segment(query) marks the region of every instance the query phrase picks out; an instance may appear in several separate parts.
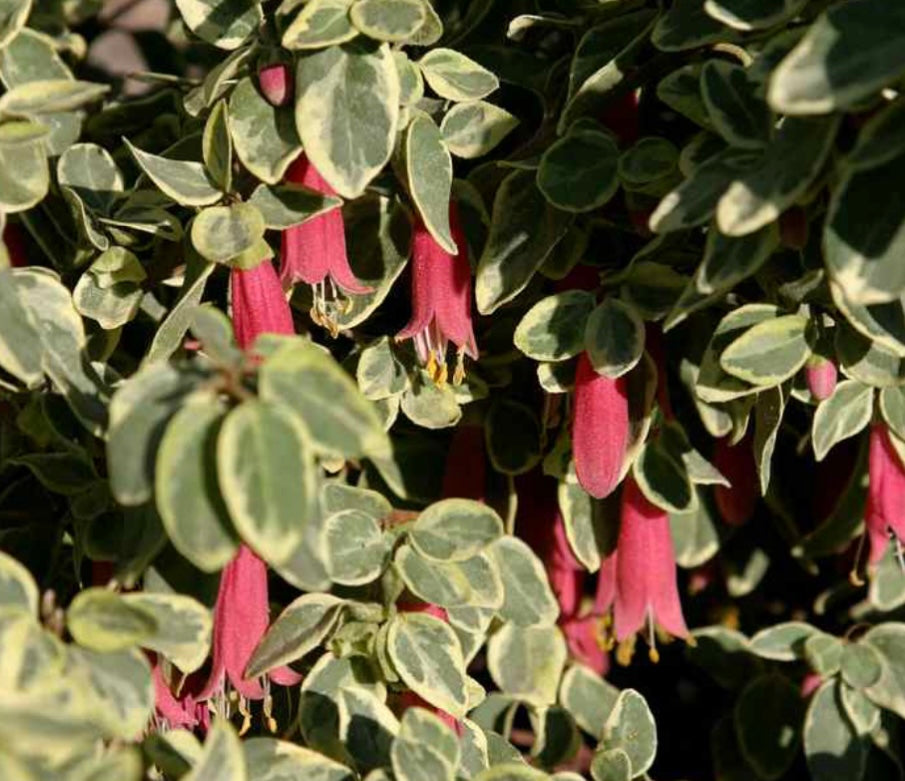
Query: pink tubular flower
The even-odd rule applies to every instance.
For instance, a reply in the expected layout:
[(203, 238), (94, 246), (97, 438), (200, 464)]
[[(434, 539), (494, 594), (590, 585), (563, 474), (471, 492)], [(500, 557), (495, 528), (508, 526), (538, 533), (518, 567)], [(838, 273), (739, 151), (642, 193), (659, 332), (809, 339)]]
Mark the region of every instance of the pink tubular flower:
[(249, 349), (261, 333), (294, 334), (294, 329), (291, 311), (271, 262), (266, 260), (250, 270), (232, 269), (231, 276), (232, 321), (237, 342), (242, 349)]
[(441, 498), (464, 498), (484, 502), (486, 491), (486, 461), (483, 429), (475, 425), (461, 424), (454, 431), (447, 455), (441, 493)]
[(415, 221), (412, 249), (412, 315), (408, 324), (396, 336), (397, 340), (412, 338), (419, 358), (427, 367), (428, 373), (441, 385), (447, 378), (446, 356), (448, 343), (452, 342), (457, 347), (457, 360), (453, 382), (459, 384), (464, 377), (463, 354), (477, 360), (478, 352), (472, 324), (471, 301), (471, 271), (468, 259), (466, 241), (455, 202), (450, 202), (450, 221), (452, 236), (458, 249), (457, 255), (450, 254), (437, 243), (420, 218)]
[[(207, 682), (197, 699), (204, 700), (216, 695), (224, 695), (227, 681), (240, 695), (240, 711), (249, 720), (244, 700), (264, 700), (268, 692), (260, 681), (247, 679), (244, 673), (254, 651), (269, 626), (269, 605), (266, 564), (243, 544), (234, 558), (222, 571), (214, 615), (212, 668)], [(269, 676), (276, 683), (286, 686), (296, 685), (302, 677), (287, 667), (270, 671)], [(269, 708), (269, 702), (265, 702), (265, 713)]]
[(747, 522), (752, 516), (758, 500), (758, 475), (752, 449), (751, 437), (747, 436), (734, 446), (729, 444), (728, 438), (716, 439), (714, 465), (730, 481), (730, 486), (716, 485), (714, 494), (718, 510), (724, 522), (731, 526), (740, 526)]
[(630, 428), (627, 382), (624, 376), (614, 380), (597, 374), (586, 353), (582, 353), (577, 366), (573, 410), (572, 441), (574, 462), (579, 483), (592, 496), (603, 499), (614, 490), (619, 482), (629, 442)]
[[(689, 635), (682, 611), (676, 580), (676, 565), (668, 517), (666, 512), (652, 504), (643, 494), (634, 479), (629, 476), (623, 486), (621, 521), (617, 550), (614, 622), (617, 639), (621, 641), (636, 633), (649, 621), (652, 630), (655, 622), (672, 635), (685, 638)], [(650, 654), (655, 661), (657, 654), (653, 646)]]
[(288, 67), (282, 63), (276, 63), (260, 68), (258, 75), (259, 83), (261, 91), (270, 104), (276, 107), (282, 106), (287, 103), (292, 92), (293, 84), (292, 76)]
[[(332, 313), (335, 306), (344, 306), (346, 302), (339, 303), (340, 292), (360, 295), (371, 292), (372, 288), (361, 283), (353, 274), (347, 256), (344, 221), (341, 210), (336, 208), (282, 231), (281, 282), (288, 288), (300, 281), (313, 287), (314, 303), (311, 312), (313, 321), (336, 332)], [(310, 162), (305, 154), (301, 154), (291, 165), (286, 173), (285, 180), (325, 195), (334, 196), (335, 192)]]
[(869, 457), (869, 483), (865, 517), (866, 528), (870, 544), (869, 562), (875, 565), (882, 557), (888, 544), (890, 531), (899, 539), (905, 538), (905, 470), (884, 423), (875, 423), (870, 430)]
[(155, 659), (152, 665), (152, 678), (154, 685), (156, 718), (168, 729), (182, 728), (192, 730), (199, 727), (206, 732), (210, 725), (210, 710), (205, 704), (201, 702), (191, 693), (184, 690), (179, 694), (174, 694), (164, 676), (159, 659)]
[(808, 362), (805, 369), (805, 376), (808, 388), (812, 396), (818, 401), (822, 401), (833, 395), (837, 383), (838, 372), (834, 362), (818, 356)]

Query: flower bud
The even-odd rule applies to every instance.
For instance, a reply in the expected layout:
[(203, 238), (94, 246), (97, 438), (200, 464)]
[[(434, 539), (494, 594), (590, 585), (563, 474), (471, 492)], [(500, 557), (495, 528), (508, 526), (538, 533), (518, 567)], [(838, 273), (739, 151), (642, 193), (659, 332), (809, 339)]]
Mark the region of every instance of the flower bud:
[(276, 63), (260, 68), (258, 76), (261, 91), (271, 105), (278, 107), (286, 104), (289, 100), (293, 86), (292, 74), (286, 64)]
[(836, 366), (832, 361), (815, 355), (809, 361), (805, 369), (805, 375), (808, 388), (812, 396), (818, 401), (822, 401), (832, 396), (837, 383), (838, 373)]

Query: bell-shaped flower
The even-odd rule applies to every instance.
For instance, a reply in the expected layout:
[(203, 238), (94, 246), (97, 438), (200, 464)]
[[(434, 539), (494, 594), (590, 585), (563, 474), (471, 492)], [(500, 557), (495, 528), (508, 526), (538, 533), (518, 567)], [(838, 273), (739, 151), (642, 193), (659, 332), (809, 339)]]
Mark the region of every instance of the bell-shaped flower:
[[(311, 313), (313, 321), (328, 328), (335, 335), (337, 331), (333, 314), (337, 308), (345, 308), (350, 303), (342, 294), (367, 294), (373, 289), (362, 283), (354, 275), (348, 262), (343, 215), (338, 207), (282, 231), (281, 247), (281, 283), (288, 288), (300, 281), (312, 287), (314, 301)], [(336, 194), (305, 155), (301, 154), (290, 166), (285, 176), (285, 182), (298, 184), (322, 194), (332, 196)]]
[(719, 513), (725, 523), (731, 526), (740, 526), (747, 522), (753, 515), (759, 496), (759, 485), (756, 465), (752, 449), (753, 443), (751, 436), (747, 436), (733, 446), (726, 437), (715, 440), (714, 465), (729, 482), (731, 486), (715, 485), (714, 496)]
[(294, 329), (291, 311), (273, 265), (268, 259), (253, 268), (246, 270), (232, 268), (230, 281), (231, 289), (232, 321), (237, 342), (242, 349), (249, 349), (261, 333), (294, 334)]
[(155, 695), (155, 721), (158, 727), (168, 730), (182, 728), (190, 730), (200, 728), (205, 731), (209, 728), (211, 716), (210, 710), (205, 703), (199, 701), (183, 682), (181, 689), (178, 693), (174, 693), (164, 674), (160, 659), (152, 655), (152, 677)]
[[(245, 671), (255, 649), (269, 627), (269, 609), (267, 567), (247, 546), (241, 545), (234, 559), (222, 570), (214, 615), (212, 665), (208, 680), (197, 699), (201, 700), (216, 698), (225, 701), (229, 684), (239, 695), (239, 710), (245, 717), (246, 729), (250, 719), (246, 700), (265, 700), (265, 716), (270, 720), (269, 681), (245, 678)], [(281, 685), (288, 686), (297, 684), (301, 679), (300, 675), (286, 666), (270, 671), (268, 678)]]
[(287, 65), (282, 63), (275, 63), (260, 68), (258, 75), (258, 80), (261, 91), (270, 104), (276, 107), (283, 106), (288, 102), (293, 90), (293, 81), (291, 72)]
[(822, 401), (832, 396), (835, 390), (838, 378), (838, 371), (836, 365), (828, 359), (818, 356), (813, 356), (808, 362), (805, 368), (805, 375), (807, 386), (812, 396), (818, 401)]
[(892, 533), (898, 540), (905, 539), (905, 468), (892, 442), (890, 434), (884, 423), (875, 423), (870, 430), (869, 455), (869, 482), (865, 518), (866, 529), (870, 544), (869, 562), (874, 565), (882, 558)]
[(593, 367), (587, 354), (583, 352), (579, 358), (576, 373), (572, 425), (572, 444), (575, 467), (579, 483), (594, 498), (603, 498), (610, 494), (619, 483), (630, 439), (630, 418), (626, 376), (613, 379), (598, 374)]
[(651, 503), (644, 495), (633, 478), (629, 477), (625, 481), (622, 495), (620, 531), (617, 544), (616, 583), (614, 606), (614, 626), (617, 639), (622, 641), (638, 632), (647, 624), (650, 631), (652, 660), (659, 658), (653, 643), (655, 623), (674, 636), (688, 638), (688, 630), (683, 616), (676, 579), (676, 565), (668, 515), (665, 511)]
[(396, 336), (397, 340), (412, 338), (419, 359), (433, 379), (442, 385), (449, 375), (446, 363), (448, 343), (452, 343), (456, 348), (457, 354), (454, 383), (459, 384), (464, 377), (464, 354), (477, 360), (478, 352), (473, 330), (471, 304), (472, 292), (471, 268), (468, 259), (466, 241), (455, 202), (450, 202), (450, 222), (452, 237), (458, 249), (457, 255), (450, 254), (438, 244), (420, 218), (416, 216), (412, 246), (411, 279), (412, 315), (410, 321)]

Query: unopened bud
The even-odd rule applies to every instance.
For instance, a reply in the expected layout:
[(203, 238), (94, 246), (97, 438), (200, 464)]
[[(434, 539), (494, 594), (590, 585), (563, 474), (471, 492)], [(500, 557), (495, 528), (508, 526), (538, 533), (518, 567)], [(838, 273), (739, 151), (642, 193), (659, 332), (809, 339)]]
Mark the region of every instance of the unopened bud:
[(276, 106), (283, 106), (288, 102), (292, 89), (292, 77), (288, 67), (280, 62), (260, 68), (259, 74), (259, 83), (261, 91), (271, 105)]
[(822, 401), (833, 395), (837, 382), (838, 372), (834, 362), (821, 357), (815, 356), (808, 363), (805, 369), (805, 375), (808, 388), (812, 396), (818, 401)]

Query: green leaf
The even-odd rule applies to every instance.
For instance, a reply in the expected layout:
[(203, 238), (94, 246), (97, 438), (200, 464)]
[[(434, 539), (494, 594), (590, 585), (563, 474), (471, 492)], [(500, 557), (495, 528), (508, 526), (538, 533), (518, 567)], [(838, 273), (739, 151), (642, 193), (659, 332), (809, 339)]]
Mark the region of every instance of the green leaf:
[(594, 572), (600, 568), (601, 552), (606, 553), (615, 541), (610, 539), (613, 519), (608, 514), (609, 505), (595, 500), (586, 493), (579, 485), (562, 480), (558, 489), (558, 501), (571, 551), (587, 570)]
[(232, 154), (233, 150), (229, 127), (229, 110), (225, 100), (220, 100), (211, 112), (204, 127), (202, 142), (202, 148), (205, 167), (208, 174), (221, 190), (227, 192), (231, 189), (232, 181)]
[(814, 22), (801, 40), (772, 73), (768, 91), (769, 102), (777, 112), (791, 114), (820, 114), (853, 107), (896, 79), (905, 67), (905, 52), (900, 45), (900, 34), (905, 26), (905, 7), (874, 0), (855, 0), (832, 7)]
[(302, 538), (304, 526), (313, 511), (315, 495), (315, 473), (312, 450), (306, 431), (296, 418), (282, 405), (261, 401), (248, 401), (232, 411), (227, 417), (217, 438), (217, 473), (221, 492), (233, 523), (243, 539), (268, 561), (284, 563)]
[(601, 743), (609, 750), (620, 749), (625, 752), (630, 761), (632, 778), (645, 773), (653, 763), (657, 748), (657, 731), (653, 716), (643, 696), (633, 689), (627, 689), (620, 693), (605, 724)]
[(685, 466), (668, 451), (661, 440), (652, 440), (645, 444), (633, 464), (632, 471), (634, 477), (647, 499), (669, 513), (684, 513), (695, 509), (698, 499)]
[(34, 385), (43, 378), (40, 335), (33, 325), (23, 302), (20, 298), (13, 282), (13, 271), (0, 269), (0, 367), (28, 385)]
[(793, 16), (806, 4), (806, 0), (705, 0), (704, 6), (707, 13), (715, 19), (738, 30), (745, 31), (764, 29), (777, 25)]
[(840, 664), (842, 678), (852, 688), (865, 689), (875, 684), (880, 680), (883, 670), (882, 659), (877, 651), (869, 643), (855, 642), (844, 644)]
[(473, 778), (473, 781), (548, 781), (549, 776), (542, 771), (528, 766), (522, 761), (504, 761), (493, 765)]
[(802, 621), (790, 621), (764, 628), (752, 637), (749, 650), (763, 658), (776, 661), (792, 661), (803, 658), (805, 641), (819, 630), (814, 627)]
[(255, 649), (245, 671), (246, 678), (257, 678), (273, 669), (300, 659), (323, 644), (336, 628), (341, 616), (345, 600), (330, 594), (311, 593), (302, 595), (289, 604), (271, 625)]
[(657, 97), (669, 107), (701, 127), (710, 128), (711, 124), (709, 113), (701, 95), (700, 80), (703, 65), (699, 63), (690, 63), (677, 69), (665, 77), (657, 84), (656, 91)]
[(619, 178), (628, 189), (643, 191), (645, 186), (663, 181), (675, 173), (678, 160), (678, 151), (668, 139), (650, 136), (640, 139), (627, 150), (620, 155), (618, 162), (618, 170)]
[(588, 129), (576, 129), (556, 141), (543, 153), (537, 172), (537, 186), (552, 205), (565, 211), (581, 213), (599, 208), (609, 201), (618, 189), (617, 165), (619, 158), (619, 150), (610, 134)]
[(882, 673), (880, 679), (866, 690), (867, 696), (878, 706), (894, 712), (901, 718), (905, 718), (905, 624), (898, 622), (886, 622), (873, 627), (859, 640), (877, 651), (882, 660)]
[(503, 523), (495, 511), (481, 502), (465, 499), (451, 498), (432, 504), (420, 514), (414, 524), (408, 531), (410, 541), (421, 555), (437, 561), (463, 561), (478, 553), (503, 535)]
[(703, 223), (711, 217), (725, 191), (738, 176), (743, 175), (758, 158), (749, 151), (729, 148), (710, 157), (694, 169), (682, 184), (663, 197), (649, 219), (649, 227), (656, 233), (664, 233), (681, 230)]
[(905, 274), (897, 261), (905, 247), (905, 212), (898, 198), (876, 199), (877, 192), (896, 192), (905, 170), (905, 153), (881, 165), (865, 170), (846, 168), (834, 191), (823, 233), (826, 267), (834, 282), (843, 289), (845, 299), (856, 305), (866, 305), (897, 301), (905, 290)]
[(206, 572), (216, 572), (226, 565), (234, 555), (238, 542), (217, 482), (216, 459), (217, 443), (224, 411), (210, 399), (201, 398), (184, 406), (169, 422), (156, 455), (155, 488), (156, 504), (168, 536), (176, 549), (197, 567)]
[(205, 741), (203, 752), (197, 763), (187, 775), (183, 776), (183, 781), (247, 781), (248, 775), (242, 745), (232, 725), (225, 719), (217, 718)]
[(899, 439), (905, 439), (905, 389), (897, 386), (883, 388), (879, 393), (879, 408), (884, 420)]
[[(754, 679), (743, 691), (736, 703), (734, 713), (736, 734), (742, 754), (760, 778), (770, 781), (781, 777), (793, 763), (798, 750), (803, 712), (803, 702), (797, 687), (780, 674), (769, 674)], [(769, 714), (770, 718), (766, 719), (764, 714)]]
[(224, 194), (215, 186), (206, 173), (201, 163), (181, 160), (172, 160), (145, 152), (132, 145), (128, 140), (124, 139), (125, 144), (141, 168), (157, 186), (161, 191), (181, 205), (190, 206), (206, 206), (218, 202)]
[(493, 402), (485, 421), (485, 431), (488, 457), (496, 470), (504, 474), (513, 475), (523, 474), (531, 470), (542, 459), (542, 434), (541, 425), (532, 409), (522, 404), (506, 399)]
[(355, 775), (349, 768), (321, 754), (290, 742), (267, 737), (256, 737), (243, 741), (242, 745), (250, 775), (255, 781), (354, 781)]
[(766, 495), (770, 483), (772, 467), (771, 463), (785, 407), (786, 395), (781, 386), (763, 391), (757, 395), (755, 406), (755, 427), (754, 440), (752, 446), (760, 484), (761, 494)]
[(14, 39), (24, 26), (32, 7), (32, 0), (4, 0), (0, 6), (0, 50)]
[(838, 673), (840, 666), (843, 647), (842, 641), (831, 635), (821, 632), (817, 632), (806, 639), (804, 643), (804, 653), (805, 659), (812, 670), (825, 679)]
[(428, 230), (442, 248), (452, 255), (467, 252), (467, 247), (457, 247), (451, 233), (449, 218), (452, 177), (452, 162), (439, 129), (430, 117), (424, 114), (417, 114), (410, 123), (406, 132), (405, 149), (406, 172), (408, 188), (419, 214)]
[[(265, 184), (279, 185), (291, 162), (298, 156), (302, 148), (292, 110), (287, 107), (276, 107), (270, 104), (259, 91), (251, 78), (247, 77), (239, 81), (229, 97), (228, 127), (238, 158), (246, 168)], [(255, 192), (267, 188), (262, 185)], [(254, 203), (254, 195), (249, 201)]]
[(461, 53), (447, 48), (434, 48), (419, 60), (418, 64), (429, 86), (439, 97), (458, 102), (479, 100), (487, 96), (498, 88), (499, 82), (494, 74)]
[(363, 585), (376, 579), (380, 574), (386, 562), (388, 550), (381, 528), (372, 516), (360, 510), (352, 509), (332, 514), (326, 519), (325, 528), (328, 572), (333, 581), (345, 585)]
[(0, 208), (9, 213), (13, 213), (29, 209), (39, 203), (48, 193), (50, 178), (45, 149), (41, 139), (13, 146), (0, 146)]
[(118, 194), (124, 190), (124, 184), (121, 172), (109, 152), (97, 144), (81, 143), (69, 147), (59, 158), (56, 169), (58, 183), (70, 189), (89, 210), (106, 214), (110, 212)]
[(125, 594), (121, 598), (127, 605), (151, 617), (156, 625), (155, 632), (139, 641), (141, 645), (161, 653), (184, 673), (189, 674), (199, 669), (205, 661), (210, 649), (212, 626), (212, 616), (209, 610), (193, 598), (180, 594), (143, 592)]
[(594, 781), (631, 781), (632, 775), (632, 766), (631, 761), (627, 753), (620, 748), (606, 750), (598, 750), (594, 755), (591, 762), (590, 772)]
[(839, 684), (835, 679), (831, 679), (824, 682), (811, 699), (804, 725), (804, 749), (811, 777), (815, 781), (833, 781), (844, 778), (857, 781), (863, 777), (867, 758), (867, 744), (856, 733), (845, 713), (840, 699)]
[(107, 441), (107, 461), (112, 492), (120, 503), (127, 506), (140, 505), (152, 497), (155, 459), (167, 423), (202, 378), (197, 374), (179, 371), (164, 362), (145, 367), (119, 387), (110, 404), (110, 422)]
[(585, 348), (592, 365), (598, 374), (614, 379), (626, 374), (638, 364), (644, 349), (645, 333), (644, 324), (634, 307), (614, 297), (610, 296), (595, 308), (587, 320), (584, 336)]
[(244, 43), (259, 26), (263, 20), (263, 14), (259, 0), (176, 0), (176, 4), (185, 23), (198, 37), (224, 50), (235, 50)]
[(124, 650), (142, 643), (153, 635), (157, 629), (157, 623), (154, 617), (142, 609), (130, 605), (119, 595), (103, 588), (90, 588), (78, 593), (73, 600), (67, 612), (67, 628), (77, 642), (81, 645), (96, 651), (105, 652)]
[(905, 116), (905, 100), (897, 99), (890, 102), (869, 117), (861, 129), (854, 147), (848, 154), (846, 159), (847, 165), (858, 170), (870, 169), (890, 162), (905, 152), (905, 135), (903, 123)]
[(467, 702), (464, 661), (459, 643), (452, 629), (440, 619), (426, 614), (407, 613), (397, 615), (390, 623), (387, 639), (389, 655), (395, 668), (407, 686), (429, 703), (459, 718), (464, 715)]
[(490, 674), (500, 690), (530, 705), (540, 706), (554, 703), (567, 654), (566, 643), (561, 631), (556, 626), (543, 626), (525, 627), (507, 622), (489, 638), (487, 649), (487, 663)]
[(740, 379), (758, 386), (770, 387), (779, 384), (795, 374), (804, 365), (811, 353), (811, 348), (808, 342), (809, 320), (801, 315), (784, 315), (752, 326), (725, 348), (720, 357), (720, 364), (723, 370)]
[(333, 456), (355, 457), (382, 450), (386, 437), (373, 404), (362, 395), (352, 378), (348, 376), (332, 358), (318, 347), (301, 339), (288, 340), (262, 366), (259, 376), (259, 388), (262, 399), (286, 405), (305, 426), (317, 451)]
[(447, 384), (439, 387), (425, 372), (421, 371), (416, 379), (406, 389), (401, 400), (401, 409), (408, 418), (419, 426), (429, 429), (441, 429), (456, 425), (462, 417), (462, 412), (452, 387)]
[(732, 42), (736, 36), (735, 32), (707, 14), (705, 10), (705, 0), (677, 0), (666, 13), (660, 16), (652, 34), (652, 41), (657, 48), (667, 52), (682, 51), (717, 42)]
[(266, 228), (274, 230), (283, 230), (301, 224), (314, 217), (318, 216), (342, 205), (342, 201), (338, 198), (321, 194), (300, 185), (289, 183), (278, 185), (261, 184), (257, 187), (247, 201), (248, 205), (255, 207), (263, 217)]
[(295, 114), (298, 131), (308, 157), (319, 172), (342, 197), (357, 198), (389, 160), (393, 148), (399, 111), (400, 85), (397, 71), (387, 44), (371, 45), (355, 42), (300, 57), (296, 74), (297, 94)]
[(572, 219), (569, 215), (550, 206), (546, 199), (534, 185), (534, 171), (515, 171), (502, 182), (495, 196), (490, 231), (482, 254), (478, 263), (475, 294), (480, 314), (491, 314), (499, 307), (515, 298), (527, 285), (534, 274), (565, 234)]
[(839, 383), (833, 395), (820, 403), (814, 415), (812, 429), (812, 439), (816, 461), (821, 461), (835, 444), (857, 434), (867, 426), (870, 421), (873, 410), (873, 389), (853, 380), (847, 380)]
[(758, 165), (733, 182), (720, 199), (716, 214), (720, 230), (727, 235), (740, 236), (753, 232), (776, 220), (784, 210), (791, 206), (803, 195), (819, 172), (829, 152), (839, 126), (838, 117), (816, 119), (787, 117), (781, 126), (773, 142), (767, 148)]
[(537, 556), (522, 540), (509, 536), (498, 539), (488, 550), (496, 560), (504, 584), (504, 602), (499, 612), (500, 618), (519, 626), (554, 624), (559, 614), (559, 607), (548, 582), (543, 565)]
[(350, 8), (349, 17), (353, 25), (362, 33), (377, 40), (393, 42), (407, 41), (420, 29), (427, 19), (427, 11), (424, 3), (419, 0), (359, 0)]
[(19, 115), (41, 115), (75, 110), (98, 100), (109, 91), (110, 87), (106, 85), (68, 79), (42, 79), (21, 84), (10, 89), (0, 97), (0, 114)]
[(768, 106), (756, 93), (757, 86), (743, 67), (721, 60), (711, 59), (705, 63), (701, 72), (701, 93), (713, 126), (726, 142), (735, 147), (757, 150), (764, 148), (770, 140), (772, 129), (772, 118)]
[(262, 240), (265, 229), (264, 219), (257, 208), (247, 203), (237, 203), (232, 205), (209, 207), (201, 211), (192, 222), (191, 235), (192, 244), (202, 257), (213, 262), (226, 264), (251, 249)]
[(575, 356), (584, 349), (585, 323), (594, 307), (595, 297), (587, 291), (573, 290), (560, 293), (541, 299), (525, 314), (515, 330), (514, 345), (528, 356), (539, 361), (561, 361)]
[(591, 736), (599, 739), (603, 732), (605, 724), (619, 696), (619, 690), (588, 668), (580, 664), (573, 664), (564, 673), (559, 692), (559, 701), (573, 716), (579, 727)]
[(779, 231), (776, 224), (771, 224), (755, 232), (739, 237), (724, 236), (714, 225), (708, 232), (704, 257), (695, 275), (694, 286), (699, 293), (707, 295), (724, 293), (759, 270), (779, 246), (780, 240)]
[(498, 609), (503, 603), (503, 585), (494, 562), (486, 555), (481, 553), (462, 561), (437, 561), (423, 557), (414, 548), (403, 546), (397, 550), (395, 565), (399, 575), (412, 593), (425, 602), (449, 608), (468, 606), (479, 608)]
[(440, 126), (444, 142), (452, 154), (465, 159), (474, 159), (489, 153), (519, 124), (519, 120), (507, 111), (485, 101), (471, 101), (454, 105), (444, 116)]
[[(401, 93), (400, 102), (403, 106), (415, 106), (424, 96), (424, 82), (421, 72), (404, 51), (396, 49), (392, 53), (399, 77)], [(419, 0), (425, 8), (424, 3)]]
[(282, 43), (285, 48), (292, 50), (318, 49), (350, 40), (358, 35), (358, 31), (353, 27), (348, 13), (355, 0), (311, 0), (303, 8), (283, 33)]
[(36, 583), (27, 569), (18, 561), (7, 553), (0, 551), (0, 608), (4, 611), (21, 611), (36, 618), (38, 612), (39, 594)]

